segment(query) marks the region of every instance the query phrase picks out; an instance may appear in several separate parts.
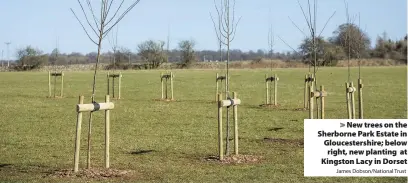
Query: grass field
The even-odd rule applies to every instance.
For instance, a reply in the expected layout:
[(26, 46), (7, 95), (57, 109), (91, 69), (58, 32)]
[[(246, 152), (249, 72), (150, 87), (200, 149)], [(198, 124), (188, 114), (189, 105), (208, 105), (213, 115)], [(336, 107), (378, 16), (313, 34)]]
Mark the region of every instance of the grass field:
[[(122, 86), (122, 100), (115, 101), (115, 108), (111, 113), (111, 168), (123, 170), (132, 170), (131, 176), (107, 179), (104, 181), (157, 182), (275, 182), (279, 183), (296, 182), (342, 182), (346, 183), (365, 182), (391, 183), (406, 182), (407, 178), (304, 178), (303, 173), (303, 147), (293, 143), (270, 143), (263, 138), (280, 138), (303, 142), (303, 119), (308, 117), (308, 112), (295, 110), (303, 106), (303, 82), (307, 69), (275, 69), (279, 77), (279, 108), (262, 108), (258, 106), (264, 103), (264, 75), (269, 70), (231, 70), (230, 91), (236, 91), (243, 104), (239, 107), (240, 149), (241, 154), (263, 156), (259, 163), (229, 165), (207, 160), (208, 156), (217, 156), (217, 109), (215, 103), (215, 71), (207, 70), (173, 70), (176, 76), (174, 82), (175, 102), (156, 101), (160, 96), (160, 71), (123, 71)], [(85, 95), (85, 103), (90, 103), (92, 72), (65, 72), (64, 85), (65, 98), (53, 99), (46, 98), (48, 93), (46, 72), (28, 72), (26, 73), (0, 73), (0, 107), (0, 182), (83, 182), (86, 178), (54, 177), (47, 174), (60, 170), (73, 168), (73, 161), (76, 115), (75, 108), (80, 94)], [(364, 92), (365, 118), (388, 119), (407, 117), (407, 80), (406, 67), (371, 67), (362, 69)], [(323, 68), (318, 71), (318, 85), (323, 84), (329, 95), (326, 99), (326, 118), (339, 119), (347, 117), (345, 102), (344, 85), (347, 80), (347, 68)], [(104, 131), (103, 112), (96, 112), (93, 118), (93, 143), (92, 166), (103, 168)], [(81, 146), (80, 168), (86, 168), (86, 139), (88, 115), (84, 115)], [(106, 93), (106, 71), (100, 71), (97, 78), (97, 101), (103, 101)], [(352, 77), (356, 83), (358, 77), (356, 68), (352, 68)], [(101, 181), (95, 178), (88, 181)]]

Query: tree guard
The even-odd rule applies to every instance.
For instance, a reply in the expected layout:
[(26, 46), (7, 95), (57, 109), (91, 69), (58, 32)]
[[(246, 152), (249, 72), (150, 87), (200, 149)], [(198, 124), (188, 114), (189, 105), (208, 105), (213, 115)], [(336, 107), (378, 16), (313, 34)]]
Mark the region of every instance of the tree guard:
[[(79, 166), (80, 139), (81, 133), (82, 120), (83, 112), (88, 112), (105, 111), (105, 168), (109, 168), (110, 166), (109, 142), (110, 140), (110, 110), (114, 109), (114, 103), (110, 102), (109, 95), (105, 95), (105, 103), (96, 103), (96, 102), (89, 104), (83, 104), (84, 100), (84, 96), (80, 96), (79, 99), (79, 104), (77, 104), (76, 109), (77, 115), (76, 134), (75, 143), (74, 166), (74, 172), (78, 172)], [(90, 151), (88, 151), (88, 161), (87, 163), (89, 166), (90, 162)]]
[(314, 88), (314, 83), (315, 79), (313, 75), (313, 74), (308, 73), (310, 74), (305, 75), (304, 85), (305, 83), (304, 92), (304, 109), (308, 109), (309, 107), (309, 103), (310, 103), (309, 99), (310, 99), (309, 93), (310, 93), (309, 87)]
[(228, 107), (226, 108), (232, 107), (233, 109), (233, 113), (234, 133), (234, 151), (235, 155), (239, 155), (238, 148), (238, 117), (237, 113), (238, 105), (242, 104), (241, 103), (241, 100), (237, 98), (237, 96), (236, 92), (232, 92), (233, 97), (232, 99), (222, 100), (222, 94), (219, 93), (217, 99), (218, 97), (218, 144), (219, 156), (219, 160), (223, 160), (224, 158), (223, 136), (223, 130), (222, 115), (223, 111), (222, 108), (224, 107)]
[(346, 89), (346, 99), (347, 105), (348, 119), (355, 119), (355, 95), (354, 95), (357, 90), (356, 89), (354, 86), (353, 82), (347, 82), (345, 83)]
[(312, 86), (308, 86), (309, 96), (309, 119), (313, 119), (314, 105), (314, 100), (316, 100), (316, 119), (325, 119), (325, 100), (324, 100), (327, 95), (327, 93), (324, 89), (324, 85), (320, 86), (320, 90), (318, 90), (312, 91), (314, 90), (313, 85)]
[(359, 119), (363, 119), (363, 88), (362, 79), (358, 79), (358, 92), (359, 108)]
[[(171, 71), (170, 73), (166, 74), (161, 73), (160, 77), (161, 79), (161, 99), (163, 100), (172, 101), (174, 100), (173, 85), (173, 81), (174, 75)], [(168, 89), (170, 86), (171, 94), (171, 98), (169, 99), (168, 93)]]
[(266, 75), (265, 73), (265, 77), (266, 95), (266, 105), (272, 105), (272, 95), (269, 94), (272, 93), (272, 87), (273, 89), (273, 105), (277, 106), (277, 87), (279, 79), (275, 73), (273, 77), (268, 77), (267, 73)]
[[(121, 73), (117, 74), (110, 74), (108, 71), (107, 78), (107, 95), (110, 95), (110, 78), (112, 78), (112, 94), (114, 99), (121, 99), (121, 81), (122, 75)], [(118, 94), (117, 98), (115, 98), (115, 78), (118, 78)]]
[[(78, 1), (87, 23), (92, 30), (88, 32), (89, 29), (85, 28), (84, 24), (80, 20), (77, 15), (71, 7), (71, 11), (74, 15), (77, 20), (88, 37), (97, 47), (98, 51), (97, 52), (96, 61), (94, 69), (92, 88), (92, 94), (91, 96), (92, 104), (98, 104), (95, 102), (96, 80), (98, 65), (100, 61), (102, 45), (103, 40), (108, 34), (125, 16), (132, 8), (138, 4), (140, 0), (136, 0), (132, 3), (122, 12), (118, 13), (122, 6), (121, 3), (118, 8), (111, 9), (111, 4), (112, 6), (114, 0), (108, 0), (100, 1), (101, 5), (100, 8), (99, 15), (95, 13), (98, 8), (93, 8), (90, 0), (86, 0), (86, 4), (88, 5), (88, 9), (90, 13), (86, 13), (85, 9), (81, 2), (82, 1)], [(105, 139), (106, 143), (105, 152), (105, 163), (107, 168), (109, 168), (109, 110), (105, 110), (105, 123), (106, 130)], [(90, 155), (91, 139), (92, 119), (92, 115), (94, 111), (99, 110), (97, 106), (101, 105), (95, 105), (92, 109), (89, 114), (88, 143), (88, 159), (87, 164), (88, 170), (90, 167)], [(77, 143), (75, 157), (75, 172), (79, 171), (78, 170), (78, 161), (77, 161), (79, 154), (79, 138), (77, 138)], [(78, 115), (77, 128), (77, 137), (79, 137), (80, 129), (78, 131), (78, 126), (80, 127), (82, 122), (82, 112), (77, 111)], [(109, 103), (109, 95), (106, 95), (106, 103)], [(112, 16), (108, 16), (111, 10), (115, 12)], [(91, 17), (94, 21), (95, 25), (90, 23), (91, 21)], [(93, 39), (91, 35), (97, 36)], [(92, 16), (87, 16), (87, 14), (92, 14)]]
[[(64, 73), (62, 72), (48, 72), (48, 89), (49, 93), (48, 97), (52, 97), (54, 98), (59, 97), (63, 97), (63, 81)], [(56, 89), (57, 77), (61, 77), (60, 78), (61, 83), (60, 96), (56, 96)], [(52, 93), (51, 78), (52, 76), (53, 78), (53, 95)]]
[(347, 109), (348, 119), (356, 119), (356, 115), (355, 96), (355, 92), (357, 92), (358, 104), (358, 119), (363, 119), (363, 88), (362, 79), (358, 79), (357, 89), (356, 87), (355, 89), (353, 82), (347, 82), (345, 83), (346, 91), (346, 101)]

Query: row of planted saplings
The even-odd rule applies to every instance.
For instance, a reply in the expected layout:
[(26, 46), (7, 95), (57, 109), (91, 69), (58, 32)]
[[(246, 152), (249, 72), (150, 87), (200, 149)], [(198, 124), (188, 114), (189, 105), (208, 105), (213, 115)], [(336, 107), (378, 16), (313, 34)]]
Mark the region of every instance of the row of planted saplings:
[[(316, 103), (316, 118), (324, 119), (325, 115), (324, 108), (325, 108), (324, 99), (327, 95), (327, 91), (324, 91), (324, 86), (320, 86), (320, 90), (315, 90), (315, 78), (312, 73), (305, 75), (304, 100), (304, 109), (309, 109), (309, 118), (313, 120), (314, 100)], [(361, 78), (358, 81), (357, 90), (354, 86), (352, 81), (345, 84), (346, 88), (346, 96), (348, 119), (355, 119), (356, 115), (355, 98), (355, 92), (358, 91), (358, 105), (359, 111), (358, 118), (363, 119), (363, 105), (362, 90), (363, 86)], [(48, 97), (55, 97), (53, 98), (63, 97), (64, 81), (64, 72), (48, 72), (48, 90), (49, 92)], [(265, 78), (266, 93), (265, 106), (277, 106), (278, 104), (277, 100), (278, 96), (278, 85), (279, 77), (275, 74), (269, 77), (266, 73)], [(167, 73), (161, 73), (160, 77), (161, 81), (161, 100), (174, 101), (174, 95), (173, 84), (174, 74), (171, 72)], [(107, 78), (107, 95), (113, 94), (112, 95), (114, 99), (121, 99), (121, 84), (122, 74), (110, 74), (108, 71)], [(215, 100), (218, 101), (217, 97), (220, 92), (226, 78), (225, 74), (220, 76), (217, 72), (216, 77), (216, 96)], [(56, 94), (57, 79), (60, 80), (60, 95), (58, 96)], [(116, 98), (115, 91), (115, 78), (118, 83), (118, 92)], [(51, 83), (53, 80), (53, 90)]]
[[(320, 86), (320, 90), (314, 89), (315, 87), (316, 80), (312, 73), (305, 75), (304, 100), (304, 108), (309, 110), (309, 118), (313, 120), (314, 101), (316, 101), (317, 115), (317, 119), (324, 119), (325, 117), (324, 111), (325, 105), (324, 99), (327, 95), (327, 93), (324, 89), (323, 85)], [(358, 108), (359, 106), (358, 117), (359, 119), (363, 119), (363, 93), (362, 89), (363, 89), (362, 79), (358, 79), (357, 90), (354, 86), (353, 82), (345, 82), (346, 96), (346, 102), (348, 117), (348, 119), (356, 119), (355, 95), (356, 90), (358, 93)]]
[[(316, 107), (316, 119), (325, 119), (325, 97), (327, 97), (327, 93), (322, 84), (318, 90), (316, 87), (316, 80), (313, 74), (309, 74), (305, 75), (304, 86), (304, 109), (309, 110), (309, 118), (312, 119), (314, 118), (314, 112)], [(358, 91), (358, 103), (359, 111), (358, 118), (363, 119), (363, 105), (362, 90), (363, 86), (361, 78), (358, 81), (357, 89), (354, 87), (353, 82), (348, 82), (345, 84), (346, 88), (346, 98), (348, 118), (351, 119), (355, 119), (356, 115), (355, 104), (355, 92)], [(266, 97), (264, 106), (278, 106), (277, 97), (278, 99), (278, 84), (279, 78), (276, 73), (272, 76), (265, 75), (265, 90)], [(219, 75), (217, 72), (216, 77), (216, 94), (215, 100), (218, 101), (218, 94), (223, 92), (221, 88), (224, 84), (226, 77), (225, 75)]]
[[(114, 109), (114, 104), (110, 102), (109, 93), (109, 82), (112, 77), (114, 87), (114, 79), (119, 77), (119, 89), (122, 77), (121, 73), (117, 74), (108, 74), (107, 76), (108, 80), (108, 94), (105, 98), (105, 103), (98, 103), (94, 101), (89, 104), (84, 104), (83, 101), (84, 97), (80, 95), (79, 103), (77, 106), (77, 125), (75, 145), (74, 164), (74, 171), (77, 172), (79, 168), (79, 156), (80, 138), (82, 122), (82, 112), (88, 112), (105, 111), (105, 167), (109, 168), (110, 164), (109, 159), (109, 144), (110, 122), (110, 110)], [(237, 98), (237, 94), (233, 91), (231, 99), (228, 93), (226, 93), (226, 99), (222, 100), (222, 93), (219, 93), (219, 82), (222, 83), (226, 78), (226, 76), (219, 76), (217, 72), (216, 79), (216, 97), (218, 112), (218, 141), (219, 159), (223, 160), (225, 154), (228, 155), (228, 146), (223, 147), (223, 118), (222, 120), (223, 107), (227, 107), (227, 111), (231, 107), (233, 108), (234, 140), (234, 154), (238, 156), (238, 114), (237, 116), (238, 107), (241, 103), (241, 100)], [(314, 87), (315, 79), (313, 75), (309, 74), (305, 76), (305, 103), (304, 107), (309, 109), (309, 118), (313, 120), (314, 102), (316, 100), (317, 112), (317, 118), (324, 119), (324, 98), (328, 93), (324, 90), (324, 86), (320, 86), (320, 90), (315, 90)], [(170, 83), (171, 93), (171, 100), (173, 100), (173, 80), (174, 76), (171, 72), (168, 74), (161, 74), (162, 98), (168, 100), (168, 83)], [(276, 105), (277, 83), (279, 79), (276, 74), (272, 77), (268, 77), (267, 74), (265, 78), (267, 92), (266, 99), (267, 103), (272, 100), (269, 97), (269, 85), (273, 82), (275, 98), (274, 104)], [(348, 107), (349, 111), (353, 111), (351, 109), (354, 104), (353, 99), (354, 101), (353, 93), (356, 91), (352, 83), (346, 83), (346, 88)], [(90, 142), (88, 142), (88, 154), (87, 167), (90, 168)], [(57, 74), (49, 74), (49, 77), (53, 76), (63, 78), (63, 73)], [(360, 97), (362, 87), (361, 80), (359, 80), (359, 95)], [(227, 116), (226, 123), (229, 124), (229, 116)], [(350, 119), (354, 113), (349, 112)], [(90, 131), (88, 137), (90, 140)], [(63, 83), (63, 79), (61, 79), (61, 83)], [(224, 154), (224, 149), (225, 147), (226, 151)], [(362, 107), (362, 100), (361, 102), (361, 109)]]
[[(61, 98), (63, 97), (64, 85), (64, 73), (62, 72), (48, 72), (48, 97), (51, 98)], [(108, 94), (109, 96), (112, 91), (113, 98), (116, 99), (121, 99), (121, 81), (122, 75), (121, 73), (117, 74), (110, 74), (108, 71), (107, 78), (107, 96)], [(57, 80), (57, 79), (60, 80), (60, 94), (56, 96)], [(119, 80), (118, 81), (118, 87), (117, 85), (118, 91), (117, 98), (115, 96), (115, 79)], [(112, 83), (112, 85), (109, 84)]]
[[(84, 104), (84, 96), (79, 96), (79, 102), (76, 107), (77, 116), (76, 131), (75, 142), (74, 165), (74, 172), (79, 172), (79, 159), (80, 151), (81, 133), (83, 117), (83, 112), (89, 112), (90, 116), (89, 125), (92, 123), (92, 112), (103, 111), (105, 112), (105, 151), (104, 156), (105, 164), (105, 168), (110, 168), (110, 148), (109, 150), (110, 142), (110, 110), (113, 110), (115, 108), (114, 103), (110, 101), (109, 95), (106, 95), (104, 103), (100, 103), (93, 101), (90, 103)], [(234, 137), (234, 154), (238, 156), (238, 105), (241, 104), (241, 100), (237, 98), (237, 94), (233, 91), (233, 98), (227, 98), (226, 100), (222, 100), (221, 94), (218, 94), (217, 100), (218, 116), (218, 138), (219, 160), (224, 160), (223, 133), (223, 121), (222, 116), (224, 106), (228, 108), (232, 107), (233, 109)], [(90, 141), (91, 137), (91, 129), (89, 126), (88, 136), (87, 166), (89, 170), (91, 167), (91, 145)], [(172, 78), (175, 76), (171, 73), (167, 74), (161, 74), (162, 86), (162, 98), (166, 99), (168, 97), (164, 98), (164, 91), (163, 82), (167, 84), (166, 80), (170, 80), (170, 85), (172, 85)], [(111, 77), (122, 77), (120, 76), (110, 76), (108, 73), (108, 78)], [(229, 123), (229, 118), (228, 116), (226, 122)]]

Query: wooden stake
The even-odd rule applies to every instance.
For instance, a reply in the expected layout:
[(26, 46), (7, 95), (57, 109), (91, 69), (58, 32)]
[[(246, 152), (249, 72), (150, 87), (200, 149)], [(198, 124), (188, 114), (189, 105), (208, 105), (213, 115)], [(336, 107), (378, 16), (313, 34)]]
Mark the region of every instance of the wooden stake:
[[(320, 112), (321, 112), (320, 109), (321, 108), (319, 99), (321, 98), (320, 94), (318, 97), (315, 97), (316, 105), (316, 119), (320, 119), (320, 115), (321, 117)], [(317, 86), (316, 89), (317, 91)]]
[(161, 91), (162, 91), (161, 95), (161, 99), (164, 99), (164, 91), (163, 78), (163, 73), (161, 73), (160, 77), (161, 75), (160, 79), (161, 77)]
[(115, 97), (115, 77), (112, 77), (112, 95), (114, 99)]
[(308, 91), (309, 95), (309, 118), (312, 119), (313, 119), (313, 109), (314, 111), (313, 103), (313, 99), (314, 97), (311, 92), (313, 91), (313, 85), (310, 86), (309, 84), (308, 89), (309, 87), (309, 93)]
[(311, 75), (311, 79), (312, 78), (310, 82), (312, 86), (312, 90), (314, 91), (317, 86), (315, 86), (315, 81), (314, 83), (315, 79), (315, 77), (312, 73)]
[(168, 99), (168, 78), (165, 78), (165, 99)]
[(49, 70), (48, 75), (48, 84), (49, 96), (50, 98), (52, 94), (51, 93), (51, 73)]
[(121, 81), (122, 75), (120, 71), (119, 76), (119, 81), (118, 86), (119, 84), (118, 89), (118, 99), (122, 98), (121, 97)]
[(63, 85), (64, 82), (63, 77), (64, 79), (64, 74), (65, 73), (61, 72), (61, 92), (60, 93), (62, 98), (63, 96), (63, 87), (64, 83)]
[(88, 139), (87, 156), (87, 169), (90, 169), (91, 167), (91, 143), (92, 121), (92, 112), (90, 112), (89, 118), (88, 131), (88, 137), (87, 141)]
[[(109, 168), (110, 164), (109, 154), (109, 150), (110, 134), (110, 110), (105, 110), (105, 168)], [(105, 98), (105, 102), (108, 103), (110, 102), (109, 95), (106, 95)]]
[(171, 100), (174, 100), (173, 85), (173, 74), (174, 73), (170, 72), (170, 77), (171, 91)]
[[(81, 129), (82, 121), (82, 112), (78, 112), (77, 115), (76, 133), (75, 142), (75, 146), (74, 163), (74, 172), (78, 172), (79, 166), (79, 160), (80, 142)], [(84, 98), (85, 97), (81, 96), (79, 98), (79, 104), (83, 104)]]
[[(351, 101), (352, 113), (352, 119), (355, 119), (355, 110), (356, 112), (355, 107), (355, 99), (354, 101), (355, 97), (354, 98), (355, 91), (354, 91), (350, 93), (351, 97)], [(354, 85), (352, 81), (350, 84), (350, 87), (354, 88)]]
[(362, 79), (358, 79), (358, 91), (359, 107), (359, 119), (363, 119), (363, 90), (362, 90), (363, 88)]
[(308, 104), (308, 98), (307, 100), (308, 96), (308, 75), (305, 75), (305, 79), (304, 94), (304, 108), (307, 109), (308, 107), (307, 108)]
[(54, 94), (53, 95), (55, 99), (56, 95), (56, 76), (52, 76), (54, 77), (54, 85), (53, 83), (54, 87), (53, 85), (54, 90)]
[(217, 103), (218, 99), (218, 78), (219, 74), (217, 72), (216, 74), (216, 87), (215, 100)]
[[(237, 110), (238, 106), (236, 105), (234, 105), (233, 108), (234, 124), (234, 142), (235, 146), (234, 144), (235, 155), (238, 155), (238, 139), (239, 141), (238, 134), (238, 121)], [(233, 99), (236, 100), (237, 98), (237, 93), (235, 92), (231, 93), (233, 94)]]
[(319, 97), (315, 97), (316, 109), (316, 119), (320, 119), (321, 113), (320, 114), (321, 110), (320, 112), (321, 108), (320, 103), (319, 99), (321, 99)]
[(349, 84), (348, 82), (345, 83), (346, 89), (346, 97), (347, 107), (348, 119), (352, 119), (351, 111), (350, 100), (350, 94), (348, 90)]
[(218, 145), (219, 155), (219, 159), (222, 160), (224, 159), (223, 146), (223, 142), (222, 126), (223, 128), (222, 121), (222, 108), (221, 104), (222, 96), (221, 94), (218, 94), (218, 100), (219, 98), (218, 105)]
[(107, 76), (107, 95), (110, 95), (110, 76), (108, 71)]
[[(322, 96), (320, 98), (321, 113), (320, 113), (321, 115), (321, 119), (325, 119), (325, 112), (324, 107), (325, 109), (325, 103), (324, 98), (326, 97)], [(324, 87), (322, 84), (320, 87), (320, 91), (323, 92), (324, 92)]]
[(277, 103), (277, 94), (278, 90), (277, 92), (278, 78), (276, 73), (274, 76), (274, 104), (276, 107)]
[(265, 78), (266, 90), (266, 105), (270, 104), (269, 103), (269, 87), (268, 76), (269, 75), (265, 74)]

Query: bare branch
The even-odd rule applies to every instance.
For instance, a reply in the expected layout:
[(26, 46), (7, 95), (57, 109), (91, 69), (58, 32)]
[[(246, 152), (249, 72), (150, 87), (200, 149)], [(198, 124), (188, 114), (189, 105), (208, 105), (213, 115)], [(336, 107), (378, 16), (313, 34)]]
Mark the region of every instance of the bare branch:
[(298, 1), (298, 3), (302, 12), (308, 26), (310, 32), (312, 29), (312, 28), (306, 15), (303, 9), (303, 8), (300, 3), (299, 0)]
[[(236, 24), (234, 27), (235, 17), (235, 0), (233, 0), (233, 5), (232, 10), (233, 10), (232, 14), (233, 12), (232, 17), (232, 21), (231, 34), (234, 34), (235, 31), (234, 30), (236, 26)], [(238, 24), (241, 18), (242, 18), (241, 16), (237, 22), (237, 24)], [(228, 2), (229, 4), (229, 1)]]
[[(213, 23), (217, 38), (219, 41), (220, 42), (225, 45), (226, 43), (222, 41), (221, 35), (219, 35), (216, 27), (215, 21), (214, 21), (212, 16), (210, 12), (210, 14), (211, 18)], [(220, 32), (221, 34), (221, 31)]]
[(96, 45), (99, 45), (96, 43), (97, 42), (93, 40), (84, 26), (75, 13), (72, 9), (71, 7), (71, 10), (74, 15), (80, 24), (90, 40)]
[[(103, 7), (103, 13), (105, 16), (105, 18), (108, 14), (107, 10), (109, 5), (108, 4), (108, 0), (104, 0)], [(114, 0), (111, 0), (111, 4), (113, 1)]]
[[(114, 19), (121, 8), (124, 2), (124, 0), (122, 0), (122, 1), (117, 9), (113, 15), (109, 21), (108, 19), (108, 22), (104, 25), (106, 26), (107, 25)], [(105, 14), (104, 17), (105, 21), (106, 19), (108, 14)]]
[[(226, 4), (227, 0), (222, 2), (224, 2), (224, 4), (221, 10), (221, 14), (220, 18), (222, 23), (221, 24), (222, 29), (226, 35), (223, 37), (227, 39), (229, 35), (229, 15), (228, 17), (229, 12), (227, 11), (229, 11), (227, 7), (229, 6)], [(225, 17), (224, 13), (228, 14)]]
[[(312, 27), (311, 31), (314, 32), (314, 28), (315, 28), (312, 24), (311, 10), (310, 5), (310, 0), (306, 1), (308, 2), (308, 6), (309, 16), (310, 25), (312, 25)], [(315, 16), (314, 19), (312, 20), (315, 20)]]
[(110, 11), (113, 1), (114, 0), (111, 0), (107, 9), (107, 11), (106, 11), (104, 16), (105, 18), (105, 20)]
[(296, 53), (299, 53), (297, 51), (286, 42), (279, 36), (277, 37), (289, 47)]
[(115, 54), (118, 46), (117, 42), (118, 38), (117, 40), (118, 34), (118, 26), (116, 27), (117, 29), (116, 33), (113, 31), (111, 35), (111, 39), (108, 35), (107, 39), (108, 38), (109, 45), (110, 44), (112, 49), (114, 52)]
[[(104, 34), (110, 33), (108, 32), (123, 19), (127, 13), (131, 11), (135, 5), (136, 6), (140, 1), (141, 0), (138, 0), (136, 1), (123, 12), (122, 14), (116, 21), (113, 25), (106, 30)], [(106, 24), (107, 25), (109, 22)], [(106, 36), (105, 34), (104, 37)]]
[(236, 23), (234, 27), (233, 25), (233, 31), (230, 33), (232, 34), (231, 43), (235, 38), (235, 34), (236, 36), (235, 32), (236, 34), (236, 28), (238, 25), (238, 24), (240, 21), (242, 17), (240, 17)]
[(337, 12), (335, 11), (329, 18), (326, 22), (323, 28), (319, 34), (318, 38), (319, 37), (320, 37), (322, 33), (331, 19), (335, 14)]
[(288, 16), (288, 17), (294, 26), (306, 37), (307, 37), (305, 33), (303, 32), (305, 31), (303, 31), (294, 23), (292, 19)]
[(90, 0), (86, 0), (88, 7), (91, 12), (93, 18), (96, 28), (100, 31), (99, 27), (100, 27), (98, 24), (98, 22), (93, 10), (92, 6), (90, 2)]
[(94, 32), (96, 36), (97, 35), (98, 35), (97, 31), (94, 29), (90, 22), (84, 9), (81, 2), (79, 1), (81, 0), (77, 0), (80, 5), (81, 8), (86, 20), (88, 24)]
[[(223, 27), (223, 21), (222, 17), (224, 16), (224, 9), (222, 8), (223, 2), (222, 0), (220, 2), (221, 10), (218, 8), (215, 2), (215, 0), (214, 0), (214, 4), (217, 12), (218, 18), (219, 34), (220, 34), (219, 36), (220, 40), (224, 46), (225, 45), (227, 44), (223, 41), (221, 41), (223, 37), (225, 40), (227, 37), (228, 36), (223, 33), (223, 29), (225, 33), (226, 32), (227, 32)], [(213, 21), (214, 23), (214, 20)], [(214, 24), (215, 26), (215, 23)]]

